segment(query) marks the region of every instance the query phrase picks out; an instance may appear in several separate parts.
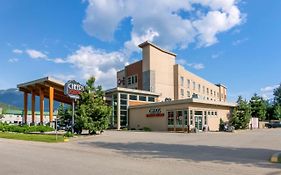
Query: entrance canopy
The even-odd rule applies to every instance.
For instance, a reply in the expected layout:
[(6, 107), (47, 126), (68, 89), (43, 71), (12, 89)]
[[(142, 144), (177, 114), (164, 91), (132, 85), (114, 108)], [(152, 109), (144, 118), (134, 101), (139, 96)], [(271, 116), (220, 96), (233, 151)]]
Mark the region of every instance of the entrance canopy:
[(60, 102), (68, 104), (72, 104), (72, 101), (68, 96), (64, 95), (64, 83), (57, 80), (51, 77), (43, 77), (45, 78), (38, 79), (33, 81), (27, 82), (17, 85), (20, 91), (24, 92), (24, 121), (22, 122), (27, 122), (28, 100), (28, 95), (31, 94), (32, 107), (31, 112), (32, 110), (32, 123), (35, 123), (35, 96), (39, 96), (40, 98), (40, 123), (43, 123), (44, 107), (44, 99), (47, 98), (49, 99), (49, 121), (52, 122), (53, 120), (54, 100)]

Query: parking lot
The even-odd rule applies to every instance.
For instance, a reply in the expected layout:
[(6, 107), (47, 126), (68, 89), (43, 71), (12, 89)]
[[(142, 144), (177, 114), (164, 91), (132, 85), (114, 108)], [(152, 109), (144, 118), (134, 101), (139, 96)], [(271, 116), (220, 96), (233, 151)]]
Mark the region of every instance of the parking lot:
[(68, 143), (50, 144), (20, 141), (0, 139), (0, 163), (1, 173), (8, 175), (21, 174), (67, 174), (71, 175), (78, 174), (162, 174), (219, 175), (231, 175), (235, 174), (256, 175), (277, 175), (281, 174), (281, 164), (273, 164), (268, 162), (269, 157), (276, 152), (281, 151), (281, 129), (260, 129), (262, 130), (244, 131), (239, 131), (235, 133), (201, 133), (195, 134), (152, 132), (109, 131), (107, 131), (99, 136), (93, 136), (74, 139)]

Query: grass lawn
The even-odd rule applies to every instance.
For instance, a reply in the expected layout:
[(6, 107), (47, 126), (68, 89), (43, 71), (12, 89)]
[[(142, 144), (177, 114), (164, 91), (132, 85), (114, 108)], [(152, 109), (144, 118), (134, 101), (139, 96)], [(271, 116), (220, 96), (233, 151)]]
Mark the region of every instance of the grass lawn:
[(64, 140), (63, 136), (57, 136), (57, 141), (55, 135), (48, 135), (30, 134), (14, 133), (4, 132), (0, 132), (0, 138), (12, 139), (21, 140), (33, 141), (44, 142), (50, 143), (63, 142)]

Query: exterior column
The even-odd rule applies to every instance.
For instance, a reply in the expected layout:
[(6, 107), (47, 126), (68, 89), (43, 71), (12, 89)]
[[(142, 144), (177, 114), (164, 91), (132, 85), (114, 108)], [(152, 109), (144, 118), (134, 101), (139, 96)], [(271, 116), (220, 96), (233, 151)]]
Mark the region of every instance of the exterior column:
[(114, 127), (114, 104), (115, 106), (114, 101), (114, 95), (112, 95), (112, 105), (111, 103), (112, 107), (112, 111), (111, 122), (111, 127)]
[(40, 93), (39, 91), (40, 95), (40, 123), (43, 124), (44, 120), (43, 122), (44, 112), (44, 93), (43, 88), (40, 88)]
[(49, 119), (50, 125), (53, 120), (53, 110), (54, 96), (54, 88), (53, 87), (49, 87)]
[(35, 93), (33, 89), (32, 91), (32, 122), (34, 125), (35, 121)]
[(28, 106), (28, 93), (26, 92), (24, 92), (24, 114), (23, 119), (24, 117), (23, 123), (27, 124), (27, 120)]
[(120, 93), (117, 93), (117, 130), (120, 130), (121, 126), (120, 120), (121, 122), (120, 115)]

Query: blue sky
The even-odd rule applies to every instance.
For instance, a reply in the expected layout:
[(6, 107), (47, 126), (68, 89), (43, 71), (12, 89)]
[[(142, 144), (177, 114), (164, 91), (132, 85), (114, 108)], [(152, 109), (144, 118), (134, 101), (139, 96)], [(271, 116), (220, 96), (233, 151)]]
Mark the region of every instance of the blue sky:
[(103, 1), (55, 0), (45, 1), (29, 0), (25, 1), (17, 0), (3, 0), (0, 7), (0, 62), (1, 68), (0, 81), (0, 89), (15, 88), (16, 84), (49, 75), (65, 81), (73, 78), (83, 82), (91, 75), (97, 76), (97, 84), (103, 84), (105, 88), (114, 87), (115, 72), (120, 69), (126, 64), (133, 62), (141, 58), (140, 50), (136, 45), (145, 40), (149, 40), (162, 47), (177, 53), (177, 61), (184, 65), (186, 69), (214, 83), (224, 83), (228, 88), (229, 100), (234, 101), (239, 94), (248, 99), (255, 92), (268, 98), (272, 96), (272, 91), (280, 82), (281, 68), (281, 23), (279, 15), (281, 8), (281, 1), (271, 0), (266, 2), (251, 0), (247, 1), (221, 0), (208, 1), (204, 0), (180, 0), (176, 2), (167, 0), (161, 1), (133, 1), (127, 0), (117, 1), (107, 0)]

